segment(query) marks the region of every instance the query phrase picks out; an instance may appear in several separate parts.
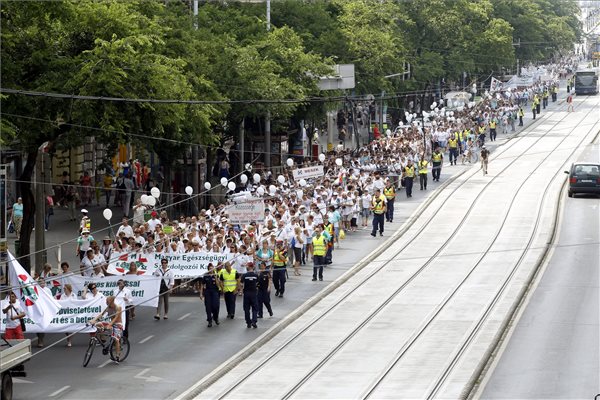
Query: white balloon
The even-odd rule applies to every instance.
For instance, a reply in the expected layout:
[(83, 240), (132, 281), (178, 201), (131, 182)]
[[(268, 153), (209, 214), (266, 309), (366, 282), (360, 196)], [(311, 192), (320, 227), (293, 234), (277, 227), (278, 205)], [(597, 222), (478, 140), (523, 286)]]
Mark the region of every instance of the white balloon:
[(232, 191), (234, 191), (236, 189), (236, 185), (235, 182), (229, 182), (227, 185), (228, 189)]
[(153, 187), (150, 192), (153, 197), (156, 198), (160, 197), (160, 191), (157, 187)]
[(254, 184), (255, 183), (259, 183), (261, 178), (259, 174), (257, 173), (253, 175)]
[(187, 186), (185, 189), (186, 194), (191, 196), (193, 192), (193, 188), (191, 186)]
[(140, 198), (143, 205), (147, 204), (147, 199), (151, 196), (147, 196), (146, 194), (143, 194)]
[(148, 205), (152, 206), (152, 207), (156, 205), (156, 198), (151, 196), (149, 196), (147, 200), (148, 204)]
[(269, 191), (271, 195), (274, 195), (275, 194), (277, 189), (274, 185), (270, 185), (269, 187)]
[(320, 162), (324, 162), (325, 158), (326, 158), (325, 154), (321, 153), (318, 158)]
[(288, 158), (286, 162), (286, 163), (288, 167), (292, 167), (294, 164), (294, 160), (290, 158)]
[(284, 184), (285, 182), (285, 177), (283, 175), (279, 175), (277, 179), (277, 180), (280, 184)]
[(265, 191), (263, 187), (261, 186), (259, 187), (258, 187), (256, 191), (259, 196), (260, 196), (264, 195)]
[(245, 184), (248, 180), (248, 179), (247, 175), (243, 174), (240, 176), (240, 180), (242, 184)]
[(252, 165), (250, 163), (246, 163), (245, 165), (245, 169), (248, 171), (251, 171), (252, 169)]
[(307, 183), (305, 179), (301, 179), (299, 182), (299, 183), (301, 187), (305, 187)]
[(108, 208), (107, 208), (103, 210), (103, 215), (106, 220), (110, 220), (112, 217), (112, 210)]
[(226, 186), (228, 181), (227, 178), (223, 177), (220, 179), (220, 183), (222, 186)]
[(211, 188), (211, 183), (209, 182), (205, 182), (204, 186), (206, 190), (210, 190)]
[(343, 162), (342, 159), (339, 158), (335, 160), (336, 165), (338, 166), (342, 166)]

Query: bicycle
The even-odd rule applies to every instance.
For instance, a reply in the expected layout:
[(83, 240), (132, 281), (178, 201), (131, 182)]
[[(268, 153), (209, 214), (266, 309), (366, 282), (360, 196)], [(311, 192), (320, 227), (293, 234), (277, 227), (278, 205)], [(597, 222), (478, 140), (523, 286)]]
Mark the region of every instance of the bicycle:
[[(97, 329), (96, 336), (91, 337), (87, 350), (84, 356), (83, 367), (87, 367), (91, 359), (96, 346), (101, 345), (103, 355), (110, 355), (111, 360), (118, 362), (124, 361), (127, 357), (130, 350), (130, 346), (128, 338), (123, 335), (119, 340), (121, 347), (121, 355), (117, 358), (114, 339), (111, 334), (102, 324), (96, 324)], [(108, 335), (108, 339), (104, 336)]]

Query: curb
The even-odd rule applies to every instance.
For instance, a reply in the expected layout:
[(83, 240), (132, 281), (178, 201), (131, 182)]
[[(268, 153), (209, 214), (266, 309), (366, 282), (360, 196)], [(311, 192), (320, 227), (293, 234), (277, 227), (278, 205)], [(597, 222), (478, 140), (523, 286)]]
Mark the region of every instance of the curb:
[(236, 366), (255, 352), (267, 342), (294, 322), (332, 292), (350, 279), (386, 250), (392, 242), (397, 240), (412, 227), (422, 213), (439, 195), (444, 189), (470, 169), (465, 169), (452, 176), (438, 187), (434, 193), (423, 201), (399, 230), (386, 240), (379, 246), (350, 269), (333, 282), (309, 299), (262, 335), (249, 344), (218, 367), (211, 373), (182, 393), (175, 397), (176, 400), (184, 400), (193, 399), (225, 375)]

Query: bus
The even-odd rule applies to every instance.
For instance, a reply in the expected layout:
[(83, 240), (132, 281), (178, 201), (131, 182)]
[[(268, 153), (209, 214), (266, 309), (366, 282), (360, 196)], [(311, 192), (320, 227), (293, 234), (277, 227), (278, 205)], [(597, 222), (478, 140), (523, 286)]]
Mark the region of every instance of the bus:
[(580, 70), (575, 72), (575, 92), (577, 95), (581, 95), (598, 94), (598, 73), (594, 70)]

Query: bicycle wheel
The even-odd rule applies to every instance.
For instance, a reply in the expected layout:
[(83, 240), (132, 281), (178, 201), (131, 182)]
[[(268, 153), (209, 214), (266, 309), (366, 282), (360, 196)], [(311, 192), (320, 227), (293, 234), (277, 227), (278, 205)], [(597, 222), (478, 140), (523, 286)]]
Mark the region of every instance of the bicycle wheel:
[[(119, 359), (119, 361), (124, 361), (128, 356), (130, 349), (129, 339), (123, 336), (120, 340), (121, 348), (121, 353)], [(115, 345), (114, 339), (111, 343), (110, 348), (110, 356), (111, 360), (115, 361), (117, 357), (116, 356), (116, 351), (114, 348), (114, 343)]]
[(96, 346), (96, 339), (91, 337), (88, 348), (84, 356), (83, 365), (83, 367), (86, 367), (91, 359), (95, 348)]

